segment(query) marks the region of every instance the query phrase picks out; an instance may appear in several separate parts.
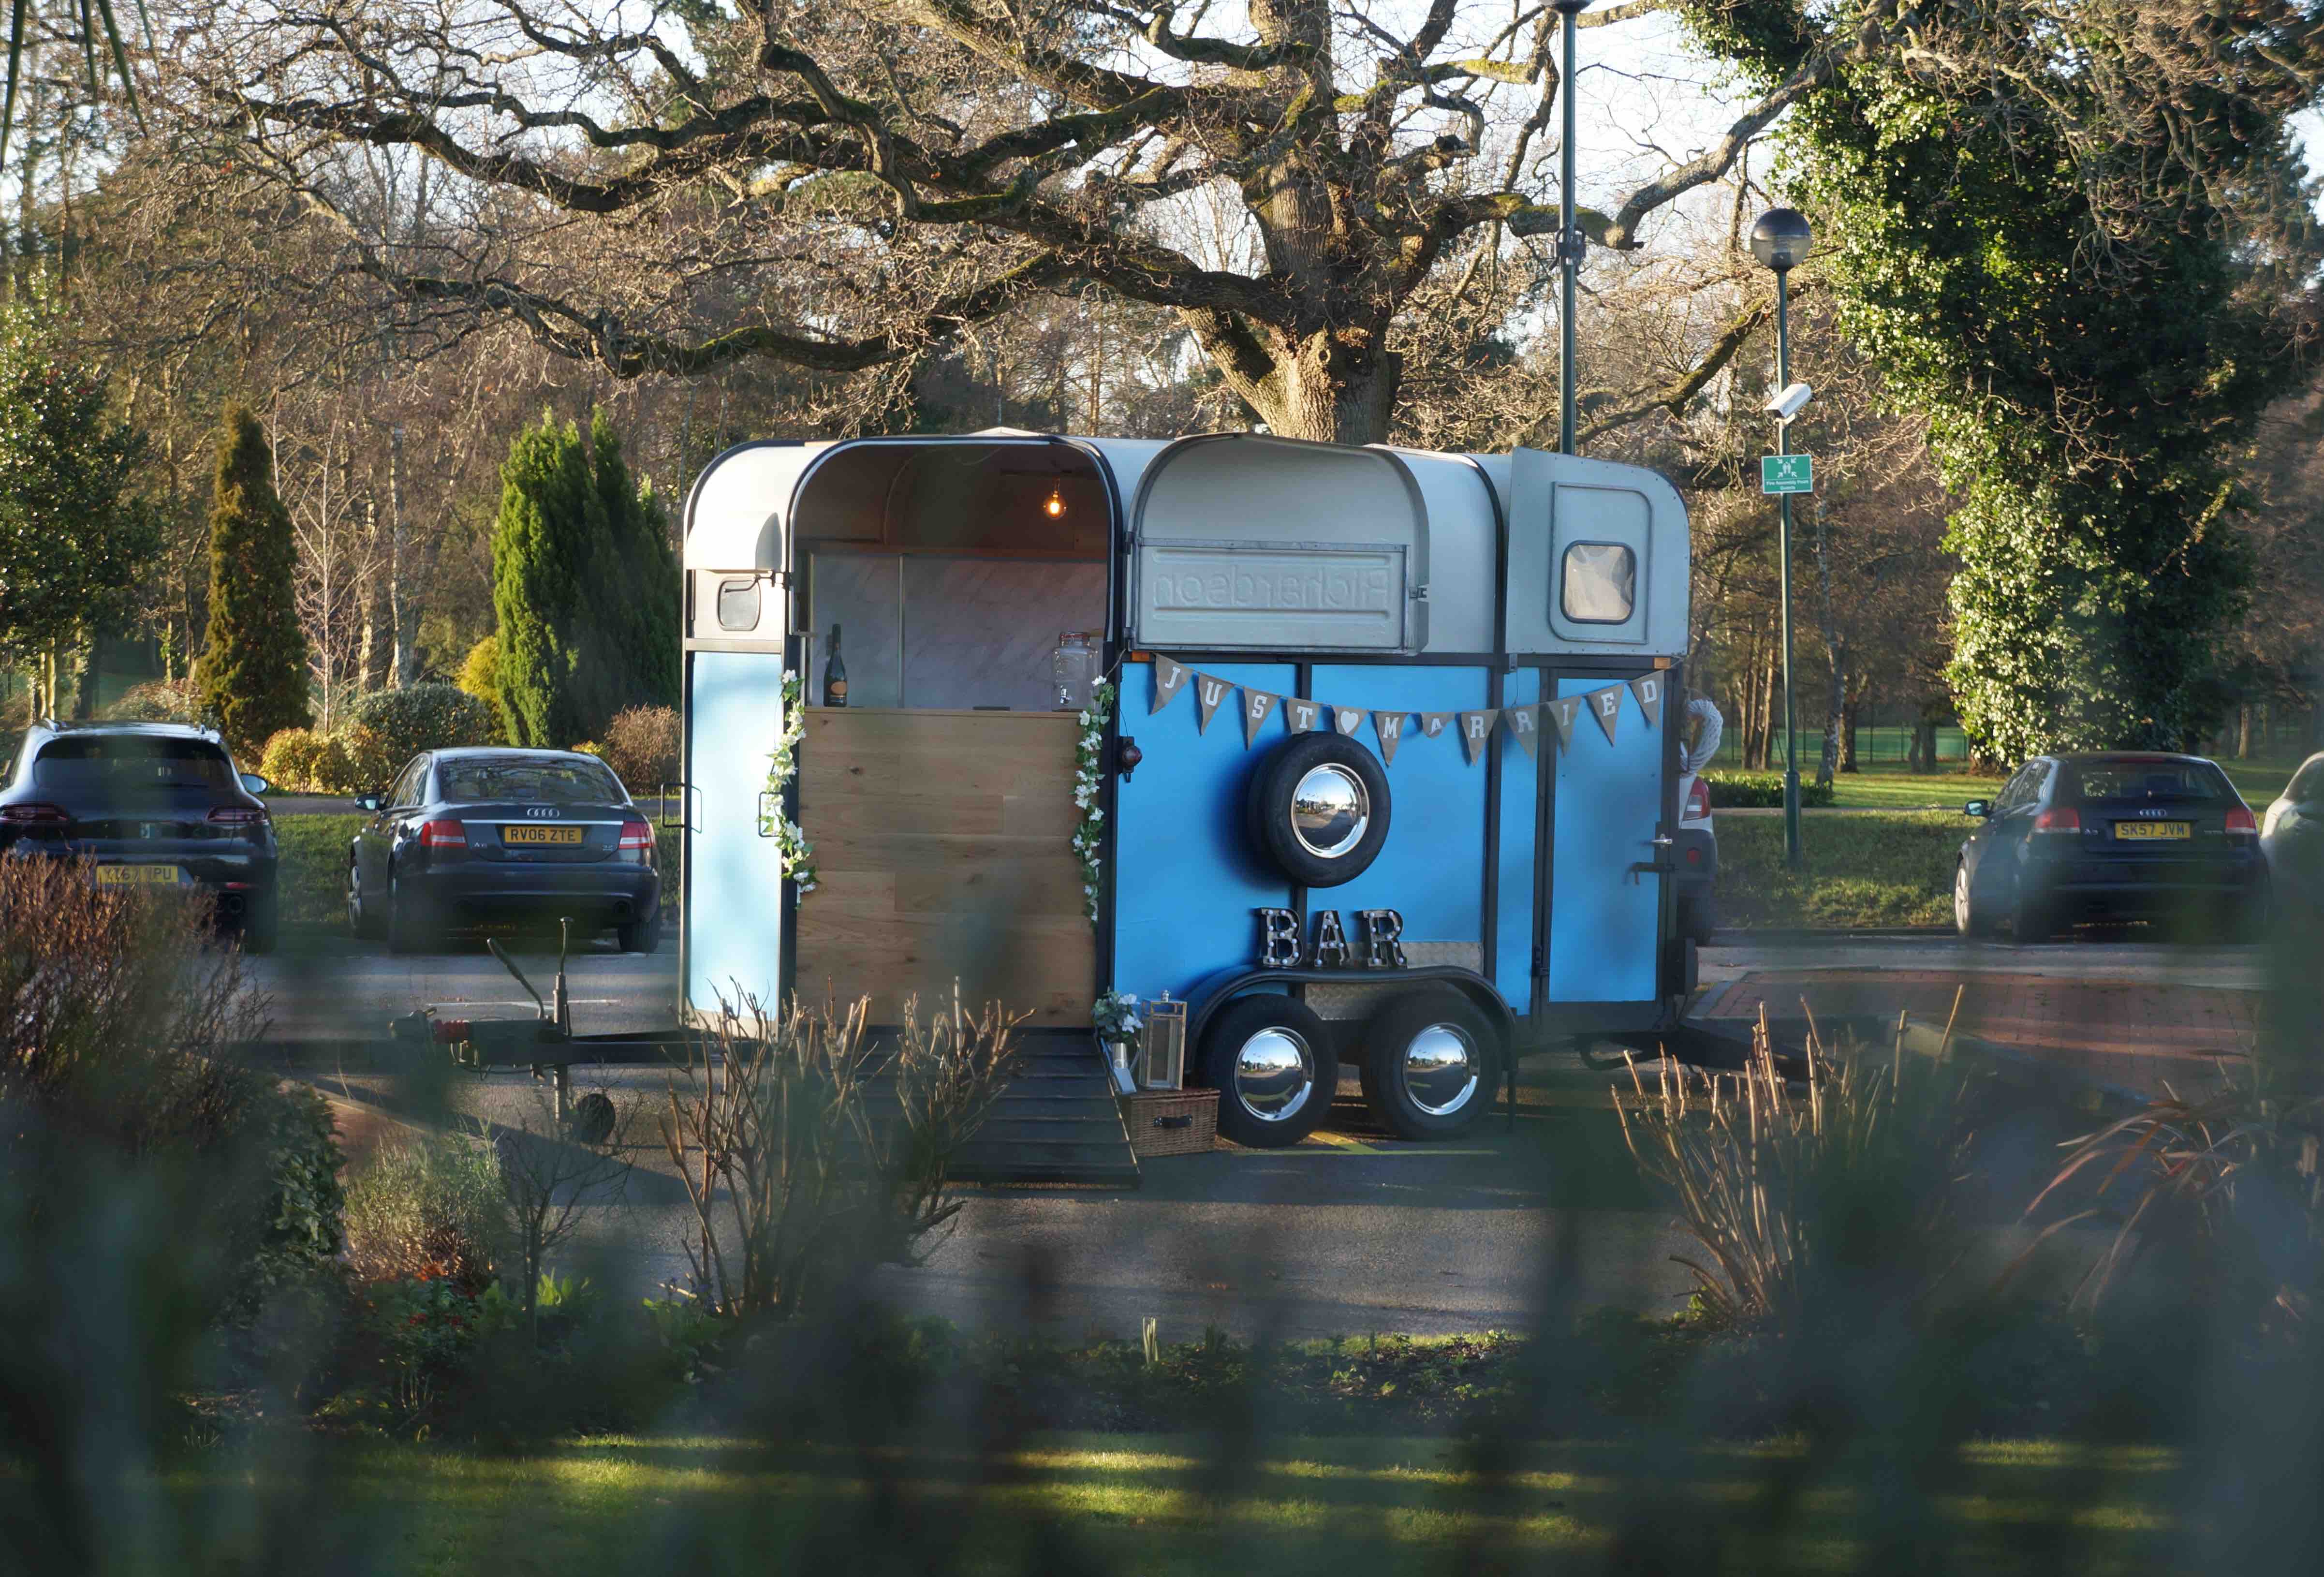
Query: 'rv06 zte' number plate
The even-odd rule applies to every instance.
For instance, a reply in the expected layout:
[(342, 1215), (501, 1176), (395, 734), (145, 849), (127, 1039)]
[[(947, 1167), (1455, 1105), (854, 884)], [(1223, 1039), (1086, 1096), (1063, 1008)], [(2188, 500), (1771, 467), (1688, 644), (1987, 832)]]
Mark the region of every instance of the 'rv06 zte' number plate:
[(2191, 823), (2182, 822), (2117, 823), (2114, 830), (2118, 840), (2186, 840), (2191, 837)]
[(131, 864), (98, 867), (97, 880), (99, 885), (177, 885), (181, 879), (179, 866), (165, 864)]
[(508, 825), (502, 828), (503, 842), (509, 844), (579, 844), (585, 841), (585, 829), (576, 826), (526, 825)]

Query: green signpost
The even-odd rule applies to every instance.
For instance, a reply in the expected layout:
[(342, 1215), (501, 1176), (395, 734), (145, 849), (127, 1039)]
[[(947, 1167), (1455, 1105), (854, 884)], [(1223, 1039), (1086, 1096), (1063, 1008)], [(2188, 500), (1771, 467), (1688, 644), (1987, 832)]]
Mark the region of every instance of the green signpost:
[(1779, 454), (1761, 456), (1762, 491), (1764, 494), (1807, 493), (1813, 492), (1812, 459), (1807, 454)]

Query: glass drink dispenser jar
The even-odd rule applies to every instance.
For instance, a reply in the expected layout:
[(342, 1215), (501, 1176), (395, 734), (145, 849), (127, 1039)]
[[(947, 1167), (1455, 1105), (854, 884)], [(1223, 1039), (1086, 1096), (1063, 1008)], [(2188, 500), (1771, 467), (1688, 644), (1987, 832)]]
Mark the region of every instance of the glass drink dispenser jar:
[(1059, 635), (1052, 658), (1055, 689), (1054, 709), (1061, 711), (1081, 711), (1088, 706), (1098, 671), (1099, 654), (1098, 636), (1096, 632), (1064, 632)]

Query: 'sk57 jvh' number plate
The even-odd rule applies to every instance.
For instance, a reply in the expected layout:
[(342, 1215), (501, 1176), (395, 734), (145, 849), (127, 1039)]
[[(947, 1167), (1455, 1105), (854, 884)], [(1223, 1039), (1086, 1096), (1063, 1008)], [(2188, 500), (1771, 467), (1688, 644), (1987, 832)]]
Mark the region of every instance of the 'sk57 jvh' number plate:
[(579, 844), (585, 841), (585, 829), (577, 826), (536, 825), (505, 825), (502, 830), (503, 843), (510, 844)]
[(2182, 821), (2143, 823), (2116, 823), (2115, 830), (2117, 840), (2186, 840), (2191, 837), (2191, 824)]
[(177, 885), (180, 880), (180, 869), (173, 864), (124, 864), (102, 866), (97, 869), (97, 880), (99, 885)]

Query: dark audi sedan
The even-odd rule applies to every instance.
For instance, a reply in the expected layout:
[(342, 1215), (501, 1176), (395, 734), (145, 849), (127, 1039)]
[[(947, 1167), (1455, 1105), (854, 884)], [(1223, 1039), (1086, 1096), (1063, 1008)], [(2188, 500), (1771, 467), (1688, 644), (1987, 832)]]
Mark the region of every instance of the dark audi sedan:
[(1955, 878), (1953, 915), (1962, 935), (1985, 936), (2006, 922), (2019, 943), (2044, 940), (2063, 927), (2098, 918), (2183, 918), (2227, 935), (2252, 936), (2264, 924), (2268, 887), (2255, 818), (2224, 772), (2211, 761), (2184, 755), (2116, 752), (2034, 758), (2013, 775), (1997, 799), (1969, 801), (1965, 812), (1985, 823), (1962, 844)]
[(185, 725), (137, 723), (67, 724), (43, 720), (28, 730), (11, 777), (0, 794), (0, 853), (88, 858), (100, 885), (199, 887), (212, 895), (219, 924), (238, 933), (246, 952), (269, 952), (276, 943), (278, 850), (269, 811), (257, 797), (268, 788), (263, 779), (237, 771), (227, 750), (215, 733)]
[(501, 921), (572, 919), (579, 935), (613, 927), (624, 951), (651, 953), (659, 941), (659, 882), (653, 865), (654, 831), (612, 770), (594, 756), (567, 752), (484, 747), (441, 750), (415, 757), (387, 790), (357, 800), (373, 816), (352, 841), (346, 881), (350, 926), (359, 936), (385, 936), (393, 952), (419, 951), (438, 944), (448, 930)]

